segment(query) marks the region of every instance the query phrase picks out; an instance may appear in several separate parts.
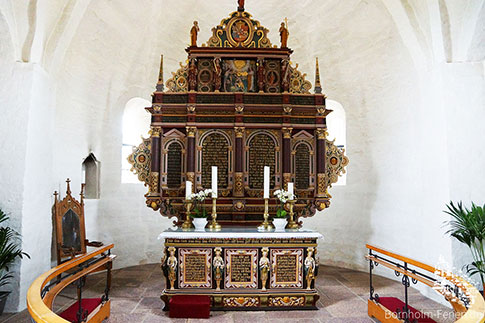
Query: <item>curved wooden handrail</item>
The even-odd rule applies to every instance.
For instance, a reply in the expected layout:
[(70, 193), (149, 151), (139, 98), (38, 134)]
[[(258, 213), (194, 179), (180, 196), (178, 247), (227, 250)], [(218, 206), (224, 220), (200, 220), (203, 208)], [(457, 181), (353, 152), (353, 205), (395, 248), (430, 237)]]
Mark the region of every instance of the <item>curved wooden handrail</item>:
[[(73, 268), (103, 253), (107, 252), (115, 246), (111, 243), (110, 245), (99, 247), (90, 252), (74, 258), (55, 267), (41, 275), (31, 284), (27, 293), (27, 307), (32, 318), (38, 323), (68, 323), (70, 322), (62, 318), (52, 311), (51, 307), (57, 294), (65, 287), (74, 280), (71, 277), (62, 284), (62, 288), (54, 287), (43, 299), (41, 295), (43, 289), (50, 281), (68, 270)], [(73, 276), (78, 278), (85, 275), (101, 266), (101, 262), (105, 264), (111, 260), (114, 256), (109, 256), (104, 260), (96, 263), (96, 266), (89, 266)]]
[(374, 255), (366, 255), (366, 259), (381, 264), (386, 267), (416, 280), (432, 288), (444, 296), (447, 301), (451, 304), (458, 318), (455, 322), (462, 323), (481, 323), (485, 322), (485, 300), (477, 289), (465, 279), (461, 277), (445, 272), (436, 269), (436, 268), (416, 260), (406, 257), (372, 245), (366, 244), (366, 248), (368, 249), (414, 266), (444, 278), (455, 284), (473, 301), (467, 309), (461, 302), (453, 299), (453, 297), (447, 295), (434, 286), (437, 284), (430, 280), (415, 274), (412, 270), (406, 270), (400, 267), (394, 265), (384, 260), (378, 258)]

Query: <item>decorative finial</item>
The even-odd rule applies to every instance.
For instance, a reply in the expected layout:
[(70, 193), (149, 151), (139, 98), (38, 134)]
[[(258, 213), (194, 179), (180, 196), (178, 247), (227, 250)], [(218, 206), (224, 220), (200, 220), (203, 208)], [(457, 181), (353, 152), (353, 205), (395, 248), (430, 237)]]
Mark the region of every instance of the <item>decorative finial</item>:
[(80, 199), (81, 197), (81, 204), (83, 204), (84, 196), (85, 183), (82, 183), (81, 186)]
[(156, 86), (156, 90), (159, 92), (163, 92), (164, 88), (163, 70), (163, 55), (161, 55), (161, 59), (160, 66), (158, 82)]
[(320, 79), (319, 65), (318, 61), (318, 57), (316, 57), (316, 64), (315, 81), (315, 93), (320, 94), (322, 93), (322, 89)]
[(67, 182), (67, 187), (66, 194), (70, 195), (71, 193), (70, 184), (71, 180), (68, 178), (67, 177), (66, 184)]
[(245, 6), (245, 0), (238, 0), (238, 11), (241, 12), (245, 11), (244, 4)]

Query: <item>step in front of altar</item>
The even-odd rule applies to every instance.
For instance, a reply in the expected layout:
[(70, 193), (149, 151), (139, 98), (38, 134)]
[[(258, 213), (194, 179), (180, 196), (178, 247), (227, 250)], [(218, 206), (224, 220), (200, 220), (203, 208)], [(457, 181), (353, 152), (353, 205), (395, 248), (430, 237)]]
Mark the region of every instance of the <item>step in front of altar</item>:
[[(215, 311), (222, 310), (282, 310), (286, 309), (313, 310), (317, 309), (316, 304), (320, 296), (315, 292), (298, 291), (286, 292), (279, 290), (263, 292), (259, 291), (251, 292), (246, 291), (217, 293), (212, 291), (203, 291), (194, 289), (190, 291), (177, 291), (173, 293), (169, 291), (164, 291), (161, 297), (165, 304), (169, 304), (171, 298), (175, 296), (210, 296), (210, 308)], [(169, 306), (166, 306), (165, 310), (169, 310)]]

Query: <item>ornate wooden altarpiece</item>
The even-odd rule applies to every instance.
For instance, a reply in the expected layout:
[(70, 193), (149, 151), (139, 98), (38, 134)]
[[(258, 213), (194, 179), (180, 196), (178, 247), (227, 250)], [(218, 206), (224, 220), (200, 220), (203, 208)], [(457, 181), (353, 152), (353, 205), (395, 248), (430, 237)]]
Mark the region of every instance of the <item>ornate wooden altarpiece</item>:
[[(283, 22), (280, 28), (281, 46), (272, 45), (267, 37), (268, 31), (244, 9), (244, 0), (238, 0), (239, 8), (212, 30), (212, 36), (206, 44), (197, 47), (198, 25), (195, 21), (191, 31), (191, 45), (186, 50), (188, 58), (164, 85), (163, 76), (163, 56), (156, 90), (153, 95), (152, 106), (145, 109), (152, 114), (150, 136), (139, 145), (128, 158), (136, 175), (149, 189), (145, 196), (147, 206), (168, 217), (176, 217), (174, 223), (180, 226), (185, 218), (185, 181), (192, 181), (194, 192), (211, 187), (211, 166), (218, 166), (217, 221), (223, 225), (223, 232), (184, 232), (180, 227), (176, 232), (166, 231), (160, 237), (165, 239), (164, 257), (162, 263), (167, 285), (161, 296), (164, 301), (177, 294), (210, 294), (213, 309), (241, 309), (314, 308), (318, 295), (313, 282), (316, 275), (316, 243), (321, 234), (313, 232), (258, 233), (255, 227), (263, 221), (263, 167), (269, 165), (271, 172), (271, 191), (287, 187), (287, 183), (294, 182), (297, 199), (295, 209), (297, 217), (308, 217), (330, 206), (330, 196), (328, 189), (345, 170), (348, 160), (343, 151), (327, 139), (326, 116), (332, 111), (327, 109), (321, 87), (317, 61), (314, 94), (310, 93), (312, 85), (289, 59), (293, 51), (287, 47), (288, 33), (287, 25)], [(275, 214), (278, 204), (275, 198), (270, 198), (269, 214)]]
[[(312, 85), (289, 59), (293, 51), (286, 47), (273, 46), (267, 36), (268, 31), (241, 6), (212, 30), (213, 36), (201, 47), (196, 45), (198, 27), (195, 22), (191, 32), (192, 45), (186, 49), (188, 60), (166, 83), (167, 91), (163, 89), (163, 58), (156, 92), (153, 93), (152, 106), (146, 109), (152, 114), (150, 136), (128, 157), (133, 170), (149, 189), (146, 195), (147, 206), (159, 211), (164, 216), (175, 217), (180, 225), (184, 217), (185, 180), (192, 181), (194, 190), (211, 188), (211, 166), (218, 166), (218, 221), (223, 225), (257, 225), (262, 221), (263, 207), (263, 166), (271, 166), (271, 190), (286, 188), (287, 182), (294, 182), (297, 199), (295, 207), (296, 217), (308, 217), (330, 206), (329, 186), (336, 182), (348, 162), (343, 150), (327, 139), (326, 117), (331, 111), (326, 108), (320, 84), (317, 61), (315, 94), (309, 93)], [(279, 31), (284, 44), (289, 35), (283, 23)], [(275, 198), (270, 200), (270, 214), (274, 214), (278, 205)]]

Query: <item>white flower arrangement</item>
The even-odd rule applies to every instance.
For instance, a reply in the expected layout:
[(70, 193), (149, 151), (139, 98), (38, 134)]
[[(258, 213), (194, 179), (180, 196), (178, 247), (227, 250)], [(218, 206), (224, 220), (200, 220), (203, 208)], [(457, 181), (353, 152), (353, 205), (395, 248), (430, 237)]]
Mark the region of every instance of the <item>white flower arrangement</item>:
[(295, 195), (288, 192), (289, 191), (283, 190), (277, 190), (273, 192), (275, 193), (274, 194), (281, 203), (284, 204), (288, 202), (289, 200), (293, 200), (295, 199)]
[(211, 189), (207, 189), (200, 191), (197, 193), (193, 193), (190, 195), (190, 199), (194, 201), (203, 202), (207, 197), (212, 196), (213, 192)]

